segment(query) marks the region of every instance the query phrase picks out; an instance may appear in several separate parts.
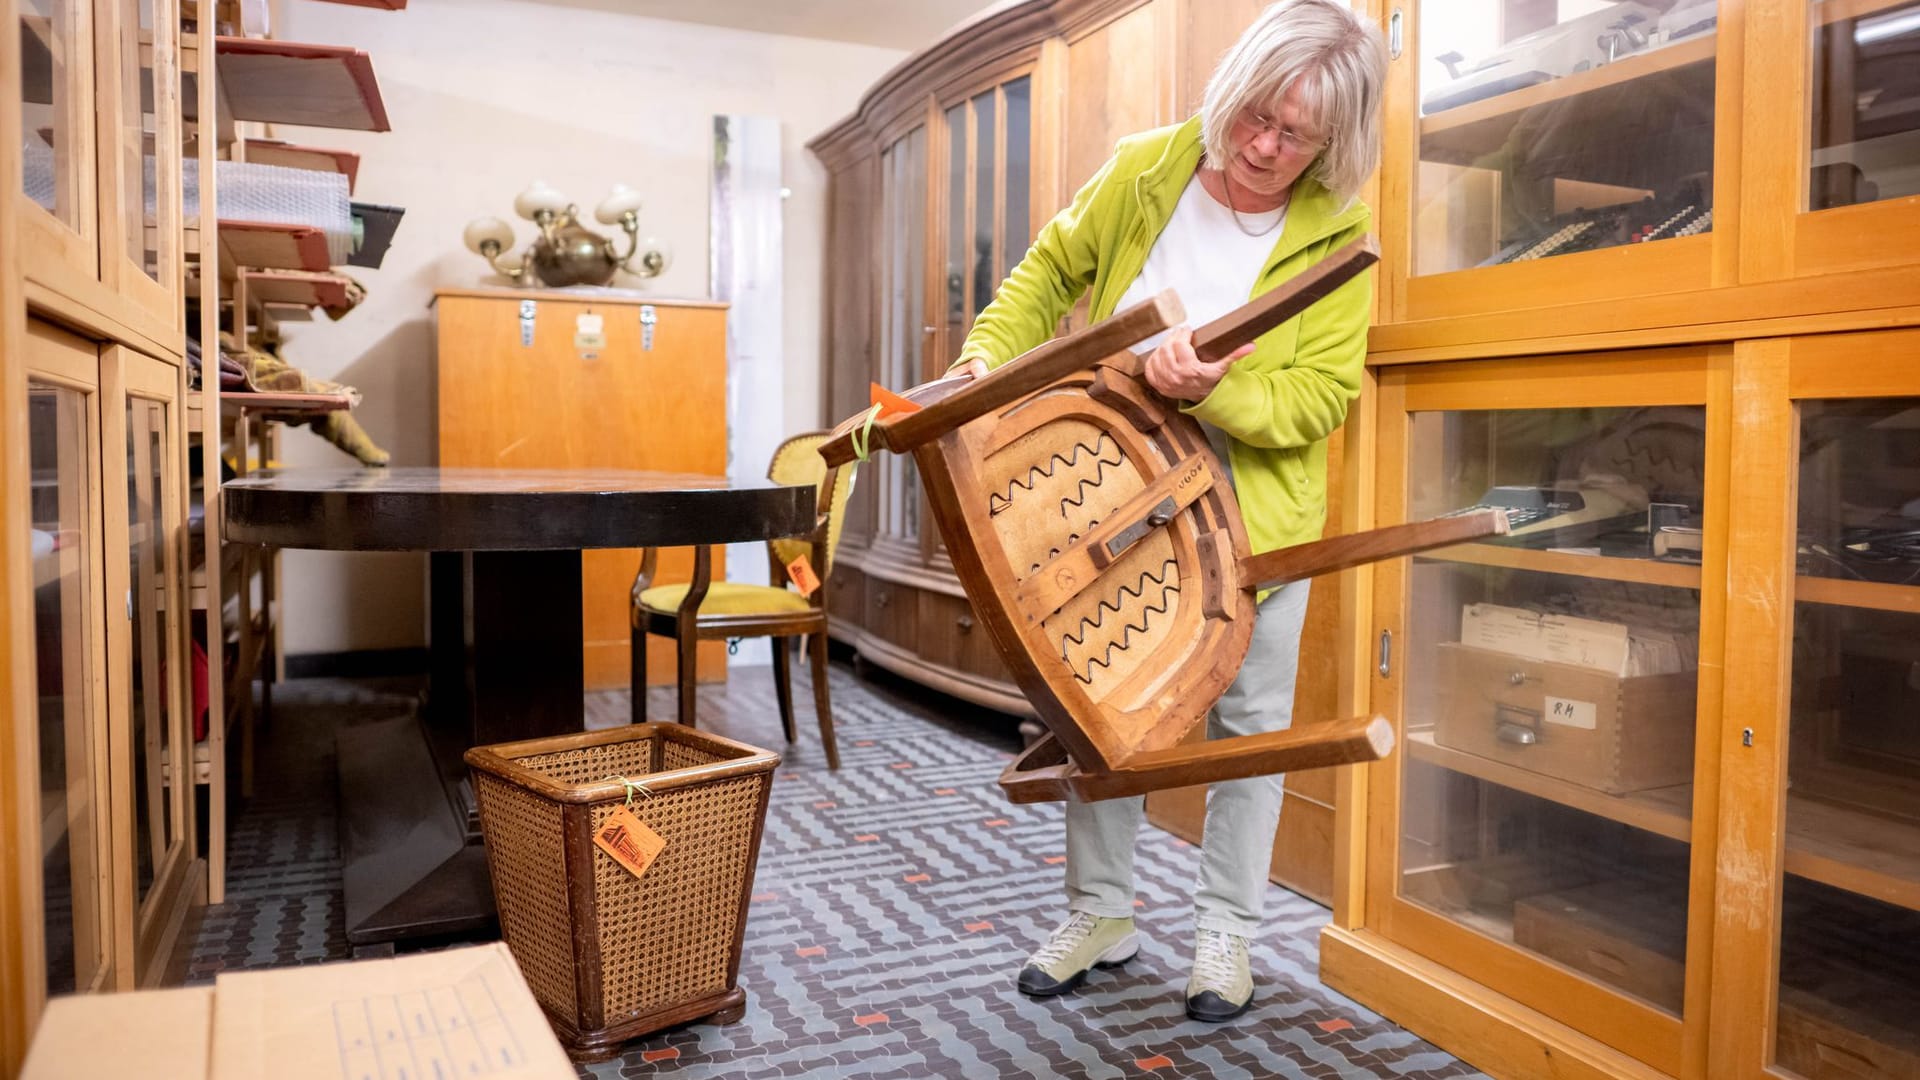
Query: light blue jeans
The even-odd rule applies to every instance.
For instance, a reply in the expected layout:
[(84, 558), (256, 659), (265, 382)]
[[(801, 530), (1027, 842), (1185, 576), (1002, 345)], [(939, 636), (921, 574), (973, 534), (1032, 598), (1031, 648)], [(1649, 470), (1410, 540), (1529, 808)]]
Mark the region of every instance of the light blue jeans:
[[(1195, 927), (1253, 938), (1259, 930), (1283, 791), (1281, 775), (1214, 783), (1209, 790), (1195, 903)], [(1302, 631), (1311, 581), (1297, 581), (1276, 590), (1260, 605), (1250, 647), (1241, 671), (1208, 717), (1208, 737), (1213, 739), (1287, 729), (1291, 723)], [(1143, 796), (1090, 803), (1068, 802), (1066, 809), (1066, 888), (1070, 909), (1109, 919), (1134, 915), (1134, 852), (1137, 833), (1145, 812)]]

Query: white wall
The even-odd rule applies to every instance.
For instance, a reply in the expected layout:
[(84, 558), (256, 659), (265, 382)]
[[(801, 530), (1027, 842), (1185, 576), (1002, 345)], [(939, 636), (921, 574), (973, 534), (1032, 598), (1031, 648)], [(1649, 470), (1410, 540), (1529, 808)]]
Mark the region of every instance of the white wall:
[[(285, 0), (274, 11), (276, 38), (355, 45), (371, 53), (394, 131), (382, 134), (282, 128), (275, 135), (310, 145), (351, 149), (363, 155), (355, 199), (406, 207), (406, 216), (381, 269), (350, 271), (368, 287), (368, 300), (341, 322), (288, 325), (286, 355), (312, 374), (357, 386), (366, 399), (355, 415), (398, 466), (432, 464), (436, 445), (434, 342), (428, 301), (437, 287), (503, 283), (461, 245), (461, 229), (470, 218), (489, 214), (512, 220), (511, 198), (533, 178), (544, 179), (590, 209), (615, 181), (630, 183), (643, 193), (642, 228), (671, 242), (676, 262), (662, 277), (642, 286), (662, 297), (706, 297), (711, 131), (716, 112), (775, 116), (782, 121), (787, 200), (785, 270), (786, 428), (796, 432), (819, 424), (821, 277), (825, 223), (825, 174), (802, 144), (852, 111), (863, 91), (906, 55), (895, 50), (649, 19), (608, 11), (519, 0), (414, 0), (404, 12)], [(424, 644), (424, 557), (289, 551), (285, 557), (284, 649), (291, 654), (405, 647)], [(284, 435), (282, 460), (290, 465), (347, 465), (350, 460), (305, 430)], [(521, 242), (531, 238), (531, 225), (518, 221)]]

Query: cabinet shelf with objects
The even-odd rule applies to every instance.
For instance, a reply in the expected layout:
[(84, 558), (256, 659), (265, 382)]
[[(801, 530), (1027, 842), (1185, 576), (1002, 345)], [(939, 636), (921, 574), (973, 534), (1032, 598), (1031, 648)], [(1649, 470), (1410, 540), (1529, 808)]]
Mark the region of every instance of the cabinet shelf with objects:
[(1920, 868), (1911, 641), (1920, 615), (1920, 492), (1906, 406), (1920, 391), (1920, 4), (1909, 0), (1424, 0), (1380, 12), (1390, 50), (1377, 218), (1383, 255), (1368, 385), (1346, 434), (1366, 470), (1346, 478), (1347, 526), (1381, 525), (1484, 501), (1537, 517), (1506, 540), (1433, 552), (1361, 575), (1347, 619), (1359, 654), (1342, 690), (1400, 725), (1400, 755), (1349, 775), (1334, 923), (1321, 937), (1324, 979), (1496, 1076), (1889, 1078), (1920, 1075), (1911, 1031), (1919, 968), (1893, 939), (1911, 937)]
[(1909, 275), (1920, 225), (1920, 5), (1910, 0), (1762, 0), (1732, 8), (1712, 0), (1425, 0), (1387, 13), (1389, 35), (1399, 47), (1389, 67), (1379, 221), (1384, 251), (1381, 350), (1399, 353), (1499, 344), (1499, 355), (1518, 355), (1524, 338), (1635, 331), (1649, 344), (1713, 340), (1755, 320), (1799, 320), (1820, 330), (1872, 325), (1840, 313), (1920, 301), (1920, 286)]

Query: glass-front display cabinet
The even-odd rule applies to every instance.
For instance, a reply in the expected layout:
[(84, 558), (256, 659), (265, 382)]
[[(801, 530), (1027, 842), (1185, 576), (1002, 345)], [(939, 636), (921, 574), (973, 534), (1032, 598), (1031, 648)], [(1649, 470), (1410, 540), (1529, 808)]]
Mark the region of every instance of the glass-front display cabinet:
[(104, 642), (103, 525), (97, 498), (100, 413), (95, 348), (90, 343), (36, 323), (27, 340), (30, 552), (33, 570), (33, 670), (41, 864), (40, 893), (46, 996), (100, 990), (113, 985), (114, 917), (109, 834), (114, 820), (108, 776)]
[(124, 509), (127, 540), (123, 564), (108, 568), (109, 588), (125, 585), (125, 609), (109, 609), (108, 620), (124, 620), (109, 632), (110, 686), (114, 686), (113, 772), (126, 780), (116, 785), (116, 797), (125, 800), (123, 813), (116, 814), (121, 841), (130, 853), (136, 963), (141, 974), (163, 958), (152, 955), (171, 900), (177, 897), (193, 854), (187, 845), (192, 778), (192, 742), (185, 729), (184, 681), (186, 640), (184, 573), (184, 500), (176, 428), (179, 421), (178, 369), (116, 345), (105, 350), (104, 366), (117, 370), (124, 390), (118, 405), (120, 444), (107, 486), (114, 516)]
[(1793, 127), (1802, 180), (1794, 239), (1795, 267), (1803, 273), (1843, 270), (1912, 261), (1914, 235), (1920, 231), (1920, 93), (1920, 4), (1910, 0), (1811, 0), (1805, 4), (1806, 100), (1790, 119), (1804, 120), (1805, 128)]
[(1586, 357), (1574, 369), (1521, 361), (1427, 366), (1385, 372), (1380, 390), (1381, 521), (1420, 520), (1483, 505), (1508, 509), (1511, 534), (1384, 565), (1376, 584), (1379, 649), (1375, 708), (1400, 720), (1402, 739), (1368, 813), (1392, 824), (1392, 843), (1369, 846), (1369, 918), (1389, 939), (1677, 1075), (1687, 994), (1700, 688), (1703, 528), (1720, 494), (1709, 472), (1706, 350), (1679, 350), (1656, 358)]
[[(879, 370), (882, 386), (901, 390), (923, 381), (927, 343), (931, 336), (926, 307), (927, 195), (927, 128), (916, 127), (884, 148), (881, 153), (880, 256), (878, 271), (880, 283)], [(873, 546), (877, 549), (894, 548), (902, 558), (919, 560), (922, 497), (914, 463), (909, 456), (882, 454), (866, 466), (877, 475), (880, 489)]]
[[(1920, 375), (1920, 333), (1875, 335), (1863, 348), (1796, 342), (1797, 502), (1793, 531), (1790, 707), (1786, 725), (1786, 789), (1772, 1063), (1777, 1072), (1813, 1080), (1830, 1077), (1899, 1078), (1920, 1076)], [(1889, 375), (1869, 397), (1841, 361), (1852, 357)]]
[(20, 0), (17, 32), (21, 51), (21, 184), (22, 268), (26, 279), (89, 311), (165, 344), (174, 341), (182, 324), (180, 261), (181, 154), (177, 65), (178, 19), (174, 0)]
[(21, 0), (17, 5), (21, 76), (20, 96), (22, 147), (22, 193), (19, 218), (29, 258), (23, 265), (31, 278), (53, 266), (84, 280), (98, 278), (100, 268), (95, 157), (94, 5), (88, 0)]
[(181, 325), (179, 231), (182, 202), (180, 188), (179, 83), (175, 50), (178, 24), (172, 0), (112, 0), (96, 32), (99, 42), (98, 71), (112, 73), (112, 82), (102, 79), (100, 105), (102, 278), (127, 305), (155, 325), (171, 330)]
[(1420, 0), (1414, 20), (1414, 53), (1395, 65), (1393, 78), (1412, 81), (1398, 99), (1412, 102), (1410, 144), (1406, 318), (1419, 319), (1707, 286), (1709, 280), (1715, 173), (1717, 0), (1559, 0)]

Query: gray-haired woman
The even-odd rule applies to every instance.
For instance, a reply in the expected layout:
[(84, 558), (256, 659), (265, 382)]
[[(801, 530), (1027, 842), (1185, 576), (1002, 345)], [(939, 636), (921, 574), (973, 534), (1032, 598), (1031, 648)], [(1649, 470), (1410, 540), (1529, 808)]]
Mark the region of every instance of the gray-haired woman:
[[(1378, 32), (1332, 0), (1286, 0), (1267, 9), (1224, 56), (1209, 81), (1199, 117), (1120, 141), (1114, 156), (1046, 227), (976, 322), (954, 367), (979, 374), (1044, 342), (1082, 294), (1091, 289), (1090, 313), (1097, 320), (1169, 286), (1177, 288), (1194, 323), (1204, 323), (1291, 278), (1368, 229), (1371, 214), (1355, 193), (1377, 165), (1379, 108), (1385, 60)], [(1341, 425), (1361, 383), (1372, 286), (1363, 275), (1224, 361), (1200, 361), (1184, 326), (1147, 343), (1146, 378), (1200, 421), (1231, 476), (1255, 552), (1315, 539), (1324, 525), (1326, 438)], [(1186, 993), (1188, 1016), (1217, 1023), (1239, 1016), (1253, 1001), (1246, 942), (1258, 931), (1282, 791), (1279, 777), (1215, 784), (1209, 798), (1195, 906), (1196, 948)], [(1139, 950), (1133, 923), (1133, 850), (1144, 802), (1135, 798), (1067, 806), (1067, 919), (1019, 972), (1018, 988), (1032, 996), (1052, 996), (1077, 988), (1091, 969), (1125, 963)], [(1290, 724), (1307, 582), (1281, 587), (1261, 603), (1250, 655), (1208, 722), (1211, 738), (1278, 730)]]

